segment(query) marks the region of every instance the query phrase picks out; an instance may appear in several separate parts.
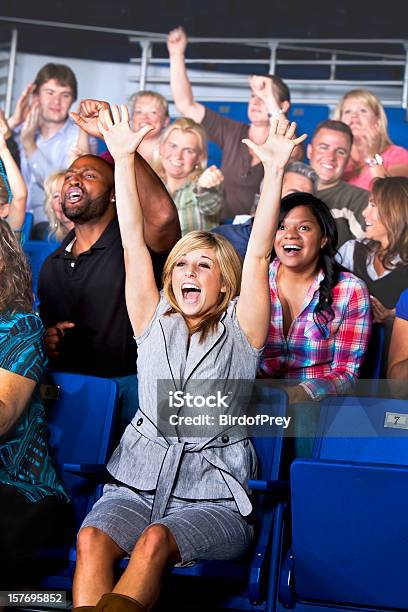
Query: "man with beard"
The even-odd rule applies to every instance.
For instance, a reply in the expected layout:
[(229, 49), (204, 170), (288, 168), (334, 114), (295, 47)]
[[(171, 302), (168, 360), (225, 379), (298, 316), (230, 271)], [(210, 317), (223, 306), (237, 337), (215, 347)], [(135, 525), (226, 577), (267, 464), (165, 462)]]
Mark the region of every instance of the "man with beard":
[[(125, 272), (122, 247), (116, 214), (113, 167), (104, 160), (91, 154), (77, 159), (66, 173), (61, 195), (63, 213), (76, 224), (57, 250), (46, 259), (40, 272), (38, 290), (41, 317), (46, 328), (46, 345), (51, 367), (55, 369), (112, 378), (119, 382), (122, 405), (120, 412), (121, 429), (132, 419), (136, 406), (136, 348), (125, 304)], [(160, 282), (161, 270), (167, 254), (180, 235), (177, 211), (160, 180), (141, 157), (136, 154), (138, 188), (145, 219), (145, 234), (155, 266), (156, 282)]]

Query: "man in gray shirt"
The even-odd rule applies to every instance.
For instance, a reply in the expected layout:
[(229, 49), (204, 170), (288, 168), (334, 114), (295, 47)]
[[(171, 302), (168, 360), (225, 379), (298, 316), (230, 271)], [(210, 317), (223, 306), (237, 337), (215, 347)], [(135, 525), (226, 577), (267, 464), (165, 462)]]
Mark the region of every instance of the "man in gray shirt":
[[(19, 99), (13, 114), (9, 119), (9, 125), (15, 132), (20, 148), (21, 170), (28, 188), (28, 197), (27, 210), (33, 212), (35, 225), (49, 224), (43, 208), (45, 196), (43, 184), (48, 175), (55, 170), (67, 168), (70, 164), (73, 154), (71, 149), (78, 146), (79, 129), (68, 115), (71, 106), (77, 96), (77, 83), (75, 75), (67, 65), (49, 63), (41, 68), (32, 84), (28, 85)], [(96, 139), (91, 144), (91, 152), (96, 153)], [(34, 231), (34, 237), (39, 237), (38, 232)], [(85, 142), (87, 146), (87, 138), (85, 134)]]
[(341, 180), (342, 176), (350, 155), (353, 138), (350, 127), (340, 121), (326, 120), (318, 125), (307, 148), (307, 156), (311, 166), (316, 172), (318, 177), (317, 196), (326, 203), (336, 221), (339, 238), (338, 247), (350, 239), (362, 239), (364, 235), (364, 220), (362, 216), (362, 212), (368, 204), (368, 191), (348, 184)]

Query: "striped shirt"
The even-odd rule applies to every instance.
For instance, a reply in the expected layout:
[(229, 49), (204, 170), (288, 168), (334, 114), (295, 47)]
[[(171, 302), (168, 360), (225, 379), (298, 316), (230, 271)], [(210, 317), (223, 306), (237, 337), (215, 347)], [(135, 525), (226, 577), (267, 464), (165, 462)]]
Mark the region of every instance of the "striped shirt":
[(313, 312), (318, 302), (320, 281), (324, 278), (322, 270), (317, 274), (306, 295), (300, 311), (291, 323), (286, 339), (283, 330), (283, 310), (279, 299), (276, 281), (277, 272), (280, 262), (276, 258), (270, 265), (269, 279), (271, 302), (271, 323), (260, 367), (262, 373), (274, 378), (280, 378), (300, 383), (313, 399), (322, 399), (327, 395), (334, 395), (348, 392), (358, 377), (358, 372), (368, 345), (371, 329), (371, 310), (368, 290), (363, 282), (351, 273), (341, 271), (338, 283), (333, 290), (333, 308), (335, 315), (331, 322), (326, 325), (324, 337), (314, 321)]

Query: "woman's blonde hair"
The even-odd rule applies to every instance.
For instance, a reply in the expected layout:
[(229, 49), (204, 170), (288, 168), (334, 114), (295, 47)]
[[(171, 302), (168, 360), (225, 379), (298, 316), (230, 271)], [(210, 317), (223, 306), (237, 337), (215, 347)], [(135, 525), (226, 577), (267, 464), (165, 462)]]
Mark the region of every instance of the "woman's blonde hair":
[(394, 269), (393, 261), (398, 255), (403, 265), (408, 265), (408, 177), (387, 177), (385, 178), (377, 178), (373, 184), (371, 195), (372, 199), (378, 210), (378, 215), (381, 222), (385, 226), (389, 244), (385, 250), (381, 250), (377, 241), (369, 241), (368, 243), (374, 253), (376, 252), (383, 266), (387, 269)]
[(191, 180), (196, 180), (202, 173), (206, 169), (208, 160), (207, 149), (207, 136), (203, 127), (191, 119), (187, 118), (180, 118), (171, 123), (162, 133), (159, 143), (159, 147), (156, 148), (153, 154), (152, 165), (153, 168), (163, 181), (166, 182), (166, 175), (161, 161), (160, 150), (161, 147), (167, 140), (172, 131), (179, 130), (184, 133), (191, 133), (197, 136), (199, 144), (199, 154), (201, 158), (197, 165), (190, 174), (188, 178)]
[(354, 89), (346, 93), (339, 102), (334, 112), (334, 119), (338, 120), (342, 120), (343, 109), (345, 101), (351, 98), (356, 98), (364, 102), (375, 115), (378, 119), (379, 133), (379, 151), (376, 152), (382, 153), (386, 147), (392, 144), (392, 142), (388, 134), (388, 121), (382, 104), (375, 94), (369, 90), (363, 89)]
[(190, 328), (190, 333), (201, 332), (201, 342), (209, 332), (214, 329), (231, 300), (238, 295), (240, 289), (242, 266), (242, 260), (235, 249), (228, 240), (221, 235), (204, 231), (192, 231), (179, 240), (171, 251), (164, 266), (162, 279), (164, 294), (171, 306), (169, 314), (177, 312), (183, 314), (174, 295), (172, 284), (172, 275), (174, 267), (182, 256), (189, 252), (199, 249), (212, 249), (220, 271), (221, 283), (225, 287), (225, 292), (220, 292), (218, 303), (202, 318), (201, 322)]
[(58, 181), (65, 176), (67, 170), (63, 169), (64, 170), (58, 170), (52, 173), (46, 178), (44, 182), (45, 198), (44, 209), (49, 221), (51, 229), (50, 234), (54, 236), (59, 243), (67, 234), (67, 229), (57, 217), (53, 208), (53, 197), (56, 187)]
[(6, 221), (1, 219), (0, 222), (0, 313), (31, 312), (33, 305), (33, 298), (31, 270), (29, 264), (18, 240)]

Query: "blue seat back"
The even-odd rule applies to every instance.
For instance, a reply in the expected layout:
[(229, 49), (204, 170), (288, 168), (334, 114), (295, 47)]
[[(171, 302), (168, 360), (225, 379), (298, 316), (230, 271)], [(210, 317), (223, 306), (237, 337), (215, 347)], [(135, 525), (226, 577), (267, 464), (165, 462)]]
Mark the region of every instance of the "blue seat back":
[(64, 471), (64, 464), (88, 464), (105, 465), (109, 456), (117, 403), (117, 383), (112, 380), (75, 374), (50, 372), (50, 383), (59, 387), (58, 400), (46, 402), (50, 436), (49, 442), (59, 471), (70, 492), (75, 511), (77, 526), (79, 526), (94, 499), (95, 481)]
[(33, 290), (36, 296), (37, 294), (38, 278), (42, 264), (47, 257), (59, 247), (59, 243), (51, 241), (45, 241), (29, 240), (23, 244), (23, 249), (29, 261), (32, 273), (32, 278)]
[(22, 228), (22, 240), (23, 244), (29, 240), (30, 238), (34, 220), (33, 213), (31, 212), (26, 212), (25, 217), (25, 219)]
[(331, 603), (335, 610), (351, 609), (356, 611), (356, 606), (370, 607), (391, 610), (408, 609), (406, 554), (408, 547), (408, 531), (405, 526), (408, 509), (408, 470), (403, 467), (315, 460), (296, 460), (291, 468), (292, 498), (292, 529), (296, 592), (298, 597), (311, 603), (310, 607), (301, 609), (317, 610), (313, 602)]
[(313, 457), (317, 459), (325, 459), (371, 463), (380, 463), (392, 465), (408, 465), (408, 402), (404, 400), (372, 397), (350, 397), (328, 398), (322, 402), (318, 429), (313, 451)]
[(408, 402), (404, 400), (370, 397), (334, 397), (322, 401), (317, 435), (311, 460), (296, 460), (291, 467), (292, 546), (296, 594), (303, 604), (299, 609), (315, 609), (312, 602), (320, 602), (344, 610), (351, 606), (397, 609), (408, 609), (408, 591), (406, 587), (406, 552), (408, 544), (408, 531), (405, 527), (408, 505)]
[[(253, 444), (258, 458), (258, 480), (276, 480), (280, 478), (280, 474), (282, 461), (283, 443), (283, 429), (275, 428), (270, 428), (271, 435), (268, 435), (268, 425), (259, 426), (259, 434), (251, 438)], [(286, 394), (282, 390), (270, 387), (267, 381), (257, 381), (255, 402), (256, 400), (256, 414), (270, 415), (283, 418), (286, 414), (288, 400)]]

